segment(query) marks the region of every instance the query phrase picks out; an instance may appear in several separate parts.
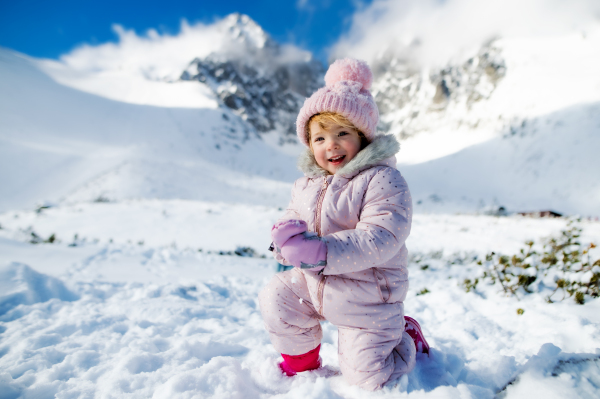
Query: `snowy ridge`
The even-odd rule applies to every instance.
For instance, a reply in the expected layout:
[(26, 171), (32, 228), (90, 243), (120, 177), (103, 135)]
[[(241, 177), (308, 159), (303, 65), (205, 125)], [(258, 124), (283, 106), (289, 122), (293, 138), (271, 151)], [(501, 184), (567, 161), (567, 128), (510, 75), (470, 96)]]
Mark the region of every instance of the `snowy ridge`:
[(312, 58), (311, 54), (289, 45), (281, 45), (273, 40), (256, 22), (246, 15), (234, 13), (215, 24), (214, 29), (224, 33), (223, 46), (205, 56), (194, 58), (180, 76), (180, 81), (195, 81), (210, 88), (216, 97), (221, 100), (221, 107), (227, 107), (247, 122), (260, 133), (271, 133), (278, 136), (278, 145), (291, 144), (296, 146), (295, 119), (305, 99), (320, 87), (324, 72), (321, 63)]
[[(478, 52), (461, 63), (450, 63), (445, 67), (437, 69), (423, 68), (392, 56), (385, 56), (373, 62), (376, 73), (374, 93), (382, 110), (382, 126), (404, 139), (405, 146), (411, 146), (411, 154), (406, 154), (403, 163), (419, 163), (454, 153), (464, 148), (502, 135), (526, 119), (534, 119), (582, 105), (600, 101), (600, 79), (594, 72), (600, 63), (596, 50), (600, 42), (600, 26), (585, 32), (559, 36), (511, 39), (498, 39), (480, 48)], [(427, 152), (423, 141), (432, 141), (443, 143)]]
[(479, 124), (481, 116), (470, 112), (477, 102), (488, 100), (506, 73), (506, 64), (496, 43), (492, 43), (482, 47), (478, 53), (459, 65), (450, 64), (444, 68), (431, 70), (424, 69), (393, 56), (387, 56), (377, 60), (373, 66), (377, 76), (374, 83), (373, 92), (382, 115), (381, 124), (384, 129), (392, 132), (404, 139), (426, 132), (439, 129), (446, 124), (460, 125), (465, 124), (473, 128)]

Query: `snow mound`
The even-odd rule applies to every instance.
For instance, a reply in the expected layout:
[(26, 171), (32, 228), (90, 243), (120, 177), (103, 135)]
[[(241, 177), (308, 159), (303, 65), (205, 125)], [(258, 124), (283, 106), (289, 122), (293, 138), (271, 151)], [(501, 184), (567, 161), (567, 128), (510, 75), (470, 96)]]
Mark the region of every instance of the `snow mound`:
[(0, 317), (12, 309), (22, 304), (28, 305), (41, 302), (45, 302), (51, 299), (56, 298), (65, 301), (73, 301), (78, 299), (77, 295), (69, 291), (60, 280), (37, 272), (30, 267), (21, 263), (14, 262), (0, 269)]
[(596, 354), (583, 353), (579, 354), (567, 353), (562, 352), (560, 348), (550, 343), (545, 343), (540, 349), (537, 355), (532, 356), (526, 364), (522, 366), (520, 373), (507, 384), (500, 392), (499, 397), (557, 397), (572, 396), (575, 392), (577, 397), (594, 397), (598, 395), (598, 375), (600, 371), (600, 349), (596, 349)]
[(168, 379), (166, 383), (158, 388), (154, 393), (153, 398), (171, 398), (175, 397), (188, 398), (200, 397), (215, 398), (223, 397), (232, 398), (237, 398), (258, 397), (259, 393), (248, 373), (244, 372), (239, 362), (235, 359), (219, 356), (211, 359), (208, 363), (203, 365), (198, 369), (192, 370), (174, 375)]

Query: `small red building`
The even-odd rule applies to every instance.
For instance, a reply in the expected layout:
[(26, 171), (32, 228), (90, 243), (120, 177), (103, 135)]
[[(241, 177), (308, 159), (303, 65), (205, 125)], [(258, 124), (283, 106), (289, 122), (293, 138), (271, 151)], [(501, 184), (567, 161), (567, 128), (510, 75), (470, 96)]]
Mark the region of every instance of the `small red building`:
[(524, 216), (535, 217), (539, 218), (544, 217), (555, 218), (562, 217), (563, 215), (557, 212), (555, 212), (551, 210), (544, 210), (542, 211), (521, 212), (517, 214)]

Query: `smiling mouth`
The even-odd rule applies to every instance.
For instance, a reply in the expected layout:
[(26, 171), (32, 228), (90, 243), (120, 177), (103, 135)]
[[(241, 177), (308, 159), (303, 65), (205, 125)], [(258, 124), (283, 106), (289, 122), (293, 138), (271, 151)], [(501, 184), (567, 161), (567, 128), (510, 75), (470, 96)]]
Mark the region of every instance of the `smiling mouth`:
[(341, 155), (339, 156), (333, 157), (327, 160), (331, 163), (335, 165), (338, 164), (339, 164), (345, 159), (345, 155)]

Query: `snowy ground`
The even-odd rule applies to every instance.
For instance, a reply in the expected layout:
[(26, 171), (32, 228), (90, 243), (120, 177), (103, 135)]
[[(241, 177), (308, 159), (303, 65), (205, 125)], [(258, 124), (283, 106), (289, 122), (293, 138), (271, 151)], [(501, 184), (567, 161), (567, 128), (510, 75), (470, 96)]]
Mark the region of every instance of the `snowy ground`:
[[(582, 307), (570, 300), (548, 305), (542, 296), (531, 295), (519, 300), (501, 294), (495, 286), (481, 288), (478, 294), (466, 293), (457, 283), (474, 273), (471, 259), (492, 250), (513, 254), (524, 241), (558, 233), (567, 221), (512, 217), (502, 218), (468, 215), (416, 215), (408, 249), (422, 260), (411, 263), (411, 291), (406, 301), (406, 312), (419, 320), (433, 349), (430, 357), (420, 356), (415, 372), (380, 392), (367, 393), (349, 385), (339, 376), (324, 378), (317, 372), (308, 372), (291, 379), (281, 375), (276, 365), (279, 357), (270, 344), (257, 307), (257, 292), (276, 271), (276, 264), (269, 258), (222, 255), (239, 247), (252, 247), (260, 255), (267, 252), (270, 225), (282, 212), (276, 208), (174, 200), (134, 200), (114, 203), (82, 203), (35, 211), (8, 212), (0, 215), (0, 398), (81, 398), (92, 397), (179, 398), (310, 398), (475, 397), (593, 397), (600, 391), (600, 300), (589, 300)], [(337, 369), (337, 329), (325, 322), (322, 355), (326, 365)], [(584, 241), (599, 240), (600, 222), (583, 221)], [(43, 241), (54, 235), (54, 243), (31, 244), (32, 232)], [(417, 296), (424, 287), (431, 292)]]

